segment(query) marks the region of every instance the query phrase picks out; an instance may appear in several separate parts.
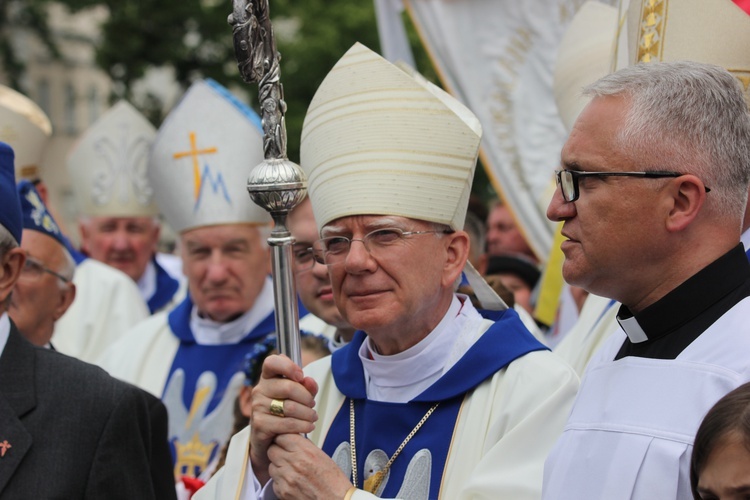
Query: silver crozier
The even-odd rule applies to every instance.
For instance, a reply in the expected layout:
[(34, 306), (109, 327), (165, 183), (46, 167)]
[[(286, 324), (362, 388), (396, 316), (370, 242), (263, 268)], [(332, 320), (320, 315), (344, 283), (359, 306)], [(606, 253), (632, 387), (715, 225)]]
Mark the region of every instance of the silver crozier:
[(301, 361), (296, 284), (292, 267), (292, 247), (294, 240), (286, 226), (287, 214), (305, 198), (307, 183), (304, 173), (299, 166), (288, 160), (286, 152), (286, 132), (284, 118), (286, 107), (283, 97), (279, 65), (280, 55), (277, 51), (269, 14), (268, 0), (233, 0), (233, 10), (228, 19), (233, 31), (234, 48), (240, 73), (246, 83), (259, 83), (259, 98), (264, 136), (264, 161), (252, 170), (248, 179), (247, 189), (253, 202), (270, 212), (275, 225), (268, 241), (272, 251), (272, 271), (274, 291), (276, 327), (279, 351), (300, 365)]

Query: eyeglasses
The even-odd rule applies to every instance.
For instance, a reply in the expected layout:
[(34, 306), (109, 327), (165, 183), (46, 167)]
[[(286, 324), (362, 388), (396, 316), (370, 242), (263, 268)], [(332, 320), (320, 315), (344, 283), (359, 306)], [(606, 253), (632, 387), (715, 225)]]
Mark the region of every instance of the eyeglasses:
[(50, 269), (34, 258), (27, 255), (24, 265), (21, 271), (22, 276), (32, 279), (38, 279), (45, 273), (51, 274), (66, 283), (68, 283), (72, 280)]
[(313, 253), (313, 249), (306, 242), (301, 244), (295, 244), (292, 249), (293, 259), (293, 271), (296, 273), (307, 271), (312, 269), (316, 262)]
[(443, 233), (448, 234), (452, 232), (448, 230), (442, 231), (433, 230), (423, 231), (407, 231), (397, 228), (384, 228), (370, 232), (360, 239), (337, 236), (329, 237), (318, 240), (313, 244), (313, 253), (315, 261), (330, 266), (334, 266), (344, 262), (350, 250), (353, 241), (361, 241), (370, 255), (377, 258), (390, 248), (396, 247), (409, 237), (418, 235)]
[[(629, 177), (652, 178), (670, 178), (679, 177), (686, 174), (676, 172), (664, 171), (632, 172), (590, 172), (566, 170), (556, 170), (555, 172), (557, 185), (561, 187), (563, 197), (566, 202), (574, 202), (580, 197), (579, 183), (579, 179), (583, 177), (607, 177), (614, 176)], [(706, 193), (710, 192), (710, 188), (705, 188)]]

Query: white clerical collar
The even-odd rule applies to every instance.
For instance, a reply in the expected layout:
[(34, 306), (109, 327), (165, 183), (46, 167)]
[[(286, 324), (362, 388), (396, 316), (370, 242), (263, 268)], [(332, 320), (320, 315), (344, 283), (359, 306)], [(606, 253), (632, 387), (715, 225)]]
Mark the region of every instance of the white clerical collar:
[(148, 302), (156, 292), (157, 288), (156, 283), (156, 269), (153, 262), (150, 259), (141, 277), (137, 282), (137, 285), (141, 295), (145, 302)]
[(648, 336), (636, 319), (635, 316), (631, 315), (626, 318), (621, 318), (620, 314), (627, 314), (630, 312), (624, 310), (624, 306), (621, 306), (620, 311), (616, 317), (617, 321), (632, 343), (641, 343), (648, 340)]
[(380, 355), (375, 352), (368, 337), (360, 347), (359, 356), (362, 362), (367, 382), (367, 395), (369, 399), (399, 403), (408, 402), (429, 387), (456, 363), (481, 335), (480, 326), (482, 318), (467, 298), (454, 296), (449, 309), (435, 329), (420, 342), (403, 352), (389, 356)]
[(1, 357), (3, 352), (9, 336), (10, 328), (10, 322), (7, 311), (0, 316), (0, 355)]
[(222, 345), (238, 343), (251, 331), (261, 323), (267, 316), (273, 312), (274, 306), (273, 287), (270, 277), (267, 277), (260, 293), (256, 299), (252, 308), (237, 319), (226, 323), (221, 323), (205, 318), (200, 317), (195, 306), (191, 309), (190, 327), (197, 344), (204, 345)]

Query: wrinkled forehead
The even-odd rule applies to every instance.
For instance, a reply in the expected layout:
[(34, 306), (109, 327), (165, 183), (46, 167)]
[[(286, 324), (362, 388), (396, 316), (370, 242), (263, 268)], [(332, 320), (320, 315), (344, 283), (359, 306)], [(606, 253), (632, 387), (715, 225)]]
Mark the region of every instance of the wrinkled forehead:
[(46, 263), (51, 262), (57, 263), (63, 257), (65, 248), (57, 239), (42, 232), (32, 229), (24, 228), (22, 234), (22, 239), (20, 247), (30, 256)]
[(81, 222), (95, 228), (106, 226), (116, 226), (120, 227), (133, 226), (145, 227), (149, 228), (159, 224), (158, 218), (151, 216), (134, 217), (130, 216), (89, 216), (87, 217), (82, 217)]
[(325, 237), (327, 236), (341, 234), (353, 234), (357, 232), (367, 233), (378, 229), (387, 228), (398, 228), (404, 230), (416, 230), (427, 228), (431, 223), (423, 220), (391, 215), (383, 215), (370, 214), (366, 215), (355, 215), (340, 218), (324, 225), (321, 229), (321, 236)]
[(267, 226), (262, 226), (254, 224), (249, 224), (240, 223), (236, 224), (226, 224), (203, 226), (189, 229), (179, 234), (183, 245), (195, 245), (222, 246), (228, 243), (242, 241), (254, 244), (261, 244), (265, 242), (264, 233), (268, 231)]

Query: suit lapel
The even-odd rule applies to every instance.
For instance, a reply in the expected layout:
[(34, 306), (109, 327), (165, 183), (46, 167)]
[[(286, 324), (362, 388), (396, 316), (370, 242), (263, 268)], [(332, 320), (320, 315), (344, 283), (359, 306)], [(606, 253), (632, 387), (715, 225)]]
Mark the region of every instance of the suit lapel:
[[(32, 437), (23, 424), (21, 418), (36, 406), (36, 392), (34, 375), (36, 358), (35, 348), (22, 338), (15, 326), (11, 322), (11, 331), (0, 360), (0, 496), (10, 480), (19, 464), (32, 445)], [(2, 449), (6, 449), (4, 455)]]
[[(12, 477), (16, 469), (31, 446), (32, 442), (31, 436), (15, 413), (13, 409), (1, 395), (0, 398), (0, 447), (5, 443), (11, 446), (6, 448), (3, 456), (0, 456), (0, 495), (2, 495), (4, 489)], [(2, 448), (0, 448), (0, 454), (2, 453)]]

